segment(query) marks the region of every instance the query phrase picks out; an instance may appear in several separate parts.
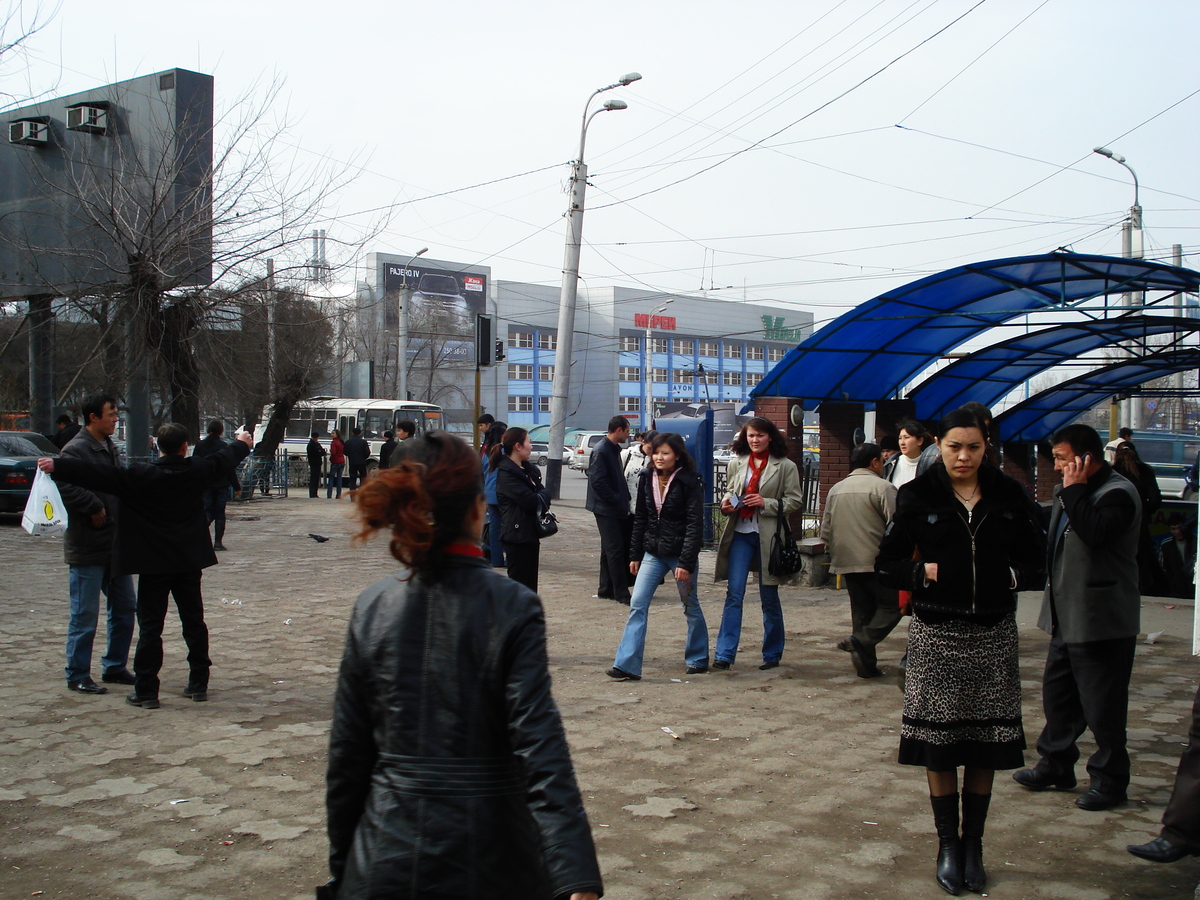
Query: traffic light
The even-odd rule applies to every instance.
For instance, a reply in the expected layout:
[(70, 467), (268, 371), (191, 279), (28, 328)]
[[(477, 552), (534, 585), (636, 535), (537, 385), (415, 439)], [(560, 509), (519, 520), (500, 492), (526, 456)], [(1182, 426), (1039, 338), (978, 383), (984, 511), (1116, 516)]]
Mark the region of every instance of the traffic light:
[(489, 316), (477, 315), (475, 337), (476, 365), (480, 367), (491, 366), (496, 361), (494, 356), (495, 342), (493, 336), (493, 321)]

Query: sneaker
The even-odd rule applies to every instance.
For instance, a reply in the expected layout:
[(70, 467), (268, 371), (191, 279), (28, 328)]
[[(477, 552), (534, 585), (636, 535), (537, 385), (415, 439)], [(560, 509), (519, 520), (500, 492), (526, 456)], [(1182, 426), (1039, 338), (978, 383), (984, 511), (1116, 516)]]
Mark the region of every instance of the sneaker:
[(130, 705), (146, 709), (157, 709), (161, 707), (157, 697), (139, 697), (135, 690), (126, 697), (126, 702)]
[(194, 686), (189, 684), (183, 691), (183, 696), (191, 699), (195, 702), (203, 702), (207, 701), (207, 688)]

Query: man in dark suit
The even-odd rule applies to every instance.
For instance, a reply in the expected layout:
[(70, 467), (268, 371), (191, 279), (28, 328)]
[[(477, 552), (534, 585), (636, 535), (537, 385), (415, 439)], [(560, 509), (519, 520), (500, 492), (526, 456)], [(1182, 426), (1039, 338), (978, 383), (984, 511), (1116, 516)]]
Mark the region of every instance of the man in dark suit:
[(367, 469), (367, 462), (370, 456), (370, 447), (368, 443), (362, 436), (362, 429), (356, 426), (352, 430), (352, 436), (344, 442), (344, 452), (349, 472), (349, 485), (348, 489), (353, 490), (365, 480)]
[(1128, 852), (1146, 860), (1163, 863), (1175, 862), (1189, 855), (1200, 855), (1200, 688), (1193, 703), (1188, 743), (1182, 754), (1177, 771), (1172, 795), (1162, 818), (1163, 827), (1159, 837), (1145, 844), (1127, 846)]
[(1062, 487), (1056, 488), (1049, 529), (1049, 575), (1038, 626), (1052, 635), (1043, 678), (1043, 704), (1046, 723), (1036, 745), (1040, 760), (1035, 767), (1014, 772), (1013, 779), (1030, 790), (1069, 790), (1075, 786), (1074, 765), (1080, 754), (1076, 742), (1086, 729), (1091, 729), (1098, 748), (1086, 763), (1091, 782), (1089, 791), (1075, 799), (1076, 807), (1087, 810), (1106, 810), (1125, 803), (1131, 763), (1126, 747), (1128, 692), (1140, 622), (1137, 553), (1142, 505), (1136, 487), (1103, 460), (1103, 445), (1095, 429), (1077, 423), (1059, 430), (1051, 441), (1056, 470), (1063, 475)]
[(594, 513), (601, 541), (601, 552), (598, 597), (615, 600), (626, 605), (630, 603), (629, 574), (629, 548), (632, 535), (632, 518), (630, 514), (630, 497), (620, 458), (620, 447), (629, 437), (629, 421), (619, 414), (610, 420), (606, 438), (599, 441), (594, 449), (589, 463), (586, 508)]
[(309, 468), (309, 498), (317, 498), (322, 476), (323, 462), (327, 452), (319, 441), (319, 432), (314, 431), (311, 435), (310, 440), (306, 447), (306, 456)]
[(203, 505), (203, 491), (219, 477), (228, 476), (249, 453), (253, 442), (250, 433), (240, 430), (234, 443), (207, 458), (188, 457), (188, 432), (183, 426), (171, 424), (160, 427), (157, 438), (160, 456), (154, 463), (104, 470), (70, 458), (39, 458), (38, 467), (61, 481), (117, 495), (121, 502), (113, 553), (116, 574), (139, 574), (137, 605), (139, 635), (134, 658), (135, 688), (126, 699), (129, 704), (149, 709), (159, 708), (159, 671), (163, 662), (162, 636), (169, 595), (174, 597), (187, 647), (190, 676), (183, 695), (197, 701), (206, 701), (209, 675), (208, 632), (204, 619), (201, 586), (202, 569), (217, 563)]

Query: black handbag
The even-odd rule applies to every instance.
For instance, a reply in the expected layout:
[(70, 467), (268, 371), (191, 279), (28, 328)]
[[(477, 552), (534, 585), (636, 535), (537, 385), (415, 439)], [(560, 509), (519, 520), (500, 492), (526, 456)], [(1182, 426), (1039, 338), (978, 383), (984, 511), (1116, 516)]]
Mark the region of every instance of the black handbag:
[(559, 529), (557, 518), (549, 509), (544, 509), (537, 518), (537, 531), (539, 539), (548, 537), (556, 534)]
[(779, 512), (776, 531), (772, 538), (771, 550), (768, 560), (768, 571), (771, 576), (782, 578), (788, 578), (803, 570), (803, 557), (791, 532), (782, 502), (783, 493), (782, 472), (779, 496)]

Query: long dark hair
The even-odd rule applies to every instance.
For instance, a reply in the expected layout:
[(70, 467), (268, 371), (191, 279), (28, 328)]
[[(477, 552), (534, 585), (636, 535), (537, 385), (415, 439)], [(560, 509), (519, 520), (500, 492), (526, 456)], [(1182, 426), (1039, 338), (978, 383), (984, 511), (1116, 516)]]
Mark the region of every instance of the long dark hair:
[[(676, 457), (676, 468), (688, 471), (696, 471), (695, 463), (687, 450), (683, 438), (677, 433), (664, 432), (656, 434), (652, 441), (652, 453), (660, 447), (666, 445), (672, 449)], [(657, 470), (651, 454), (651, 467)]]
[(478, 459), (471, 447), (459, 438), (446, 432), (435, 431), (409, 442), (414, 445), (400, 462), (379, 470), (351, 495), (363, 527), (353, 538), (362, 542), (384, 528), (390, 529), (392, 537), (389, 546), (392, 555), (414, 573), (435, 573), (441, 568), (445, 546), (459, 540), (463, 533), (467, 516), (483, 492), (482, 474)]
[(1132, 443), (1126, 441), (1119, 444), (1115, 450), (1113, 468), (1130, 480), (1136, 486), (1141, 487), (1141, 461), (1136, 449)]
[(771, 457), (782, 458), (788, 456), (788, 447), (786, 439), (775, 424), (769, 420), (761, 417), (753, 417), (746, 422), (731, 445), (731, 449), (734, 454), (741, 456), (749, 455), (751, 451), (745, 433), (748, 428), (752, 428), (757, 431), (768, 434), (769, 438), (768, 452)]
[(488, 452), (489, 470), (494, 471), (506, 456), (510, 456), (515, 446), (524, 442), (528, 435), (527, 430), (514, 426), (504, 431), (499, 441)]

